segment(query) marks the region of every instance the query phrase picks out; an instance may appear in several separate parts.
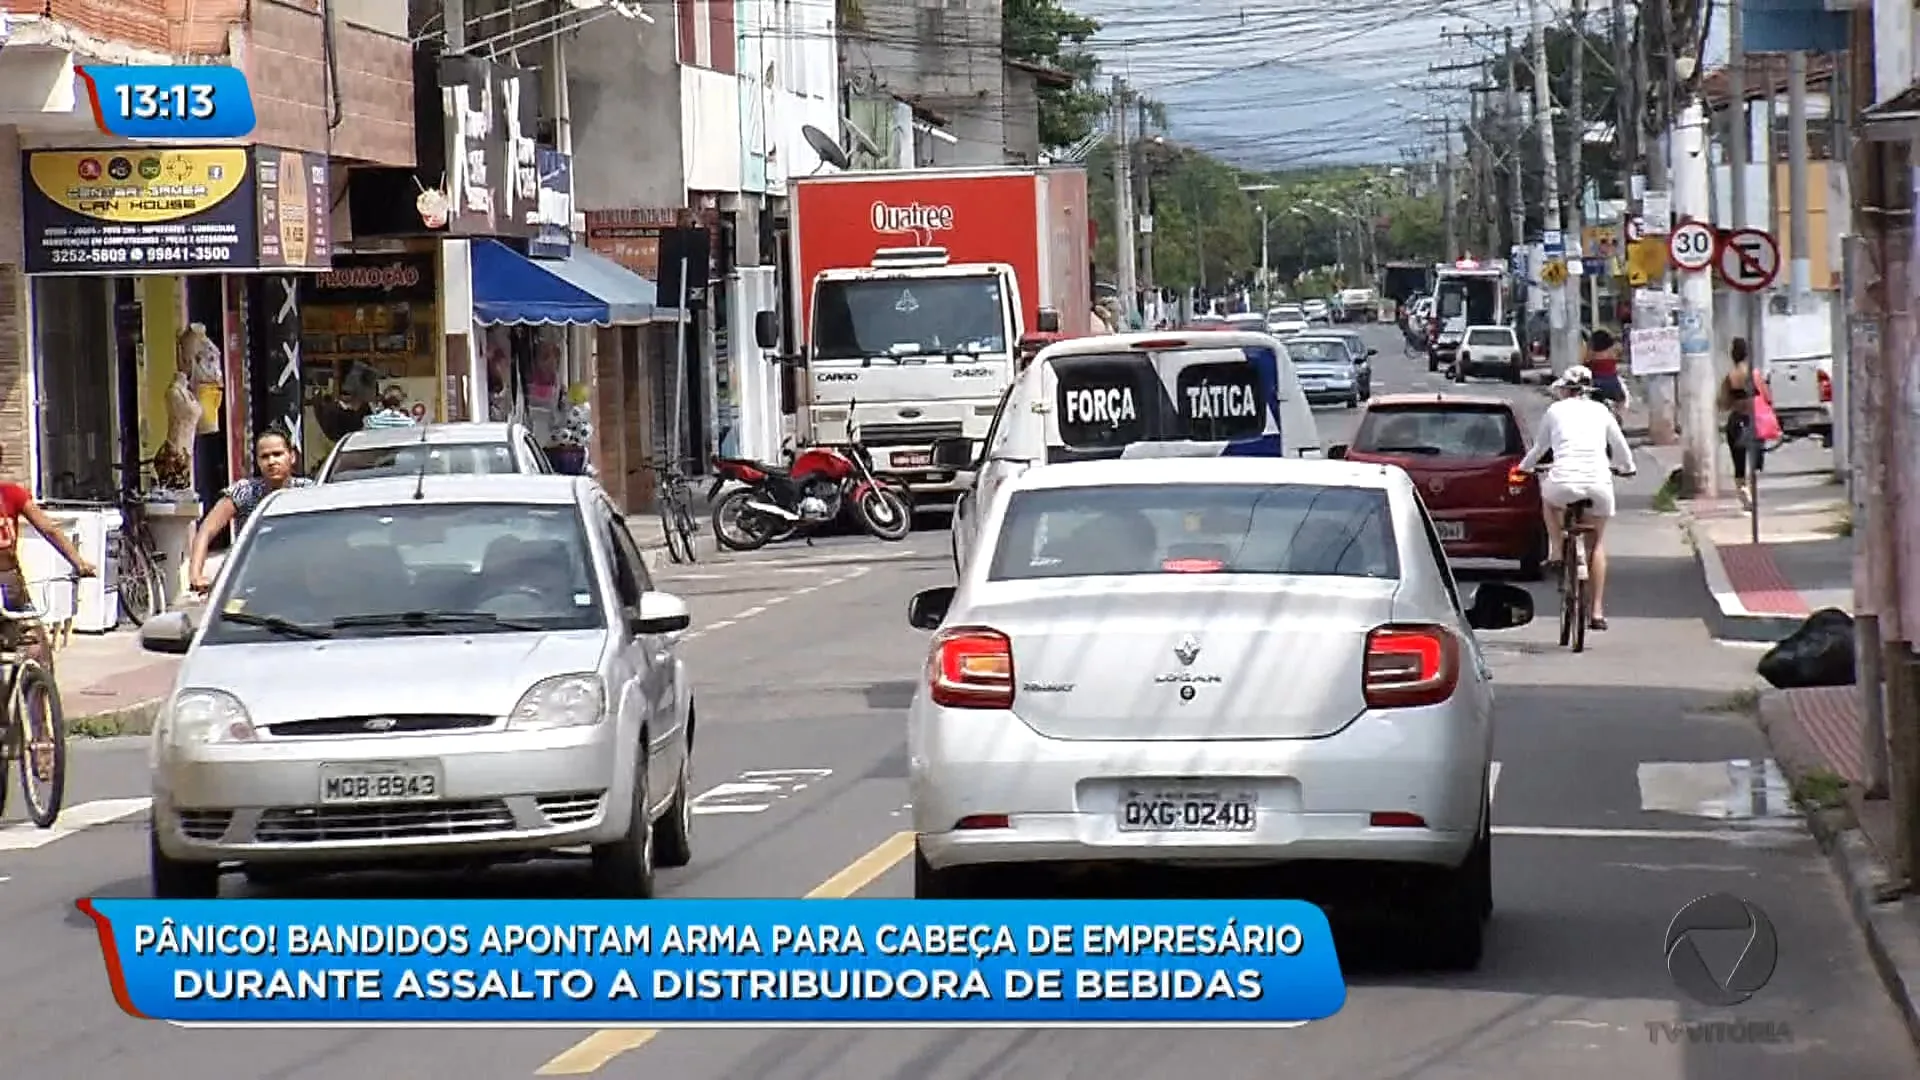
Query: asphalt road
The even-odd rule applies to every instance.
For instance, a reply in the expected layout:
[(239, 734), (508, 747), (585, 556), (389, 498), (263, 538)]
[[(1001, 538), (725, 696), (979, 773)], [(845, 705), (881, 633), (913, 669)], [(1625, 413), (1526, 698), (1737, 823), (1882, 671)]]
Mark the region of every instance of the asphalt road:
[[(1672, 523), (1645, 516), (1652, 479), (1630, 484), (1616, 528), (1612, 625), (1581, 657), (1554, 648), (1546, 623), (1487, 637), (1502, 698), (1496, 794), (1496, 910), (1485, 964), (1469, 976), (1399, 971), (1358, 933), (1341, 935), (1353, 989), (1341, 1015), (1301, 1029), (1261, 1032), (945, 1032), (185, 1031), (123, 1016), (109, 998), (93, 927), (71, 906), (74, 897), (145, 895), (144, 815), (137, 800), (147, 792), (140, 744), (91, 744), (76, 755), (75, 819), (119, 819), (50, 836), (0, 826), (0, 973), (8, 994), (0, 1019), (7, 1074), (61, 1080), (334, 1080), (472, 1080), (554, 1075), (711, 1080), (1099, 1078), (1433, 1080), (1488, 1076), (1658, 1080), (1911, 1079), (1920, 1065), (1879, 988), (1819, 853), (1796, 822), (1753, 726), (1729, 710), (1733, 692), (1751, 684), (1756, 651), (1709, 642), (1701, 621), (1706, 598)], [(911, 591), (951, 580), (945, 535), (929, 529), (896, 546), (846, 538), (663, 572), (664, 585), (691, 598), (697, 629), (685, 647), (700, 684), (696, 862), (664, 876), (669, 896), (907, 896), (903, 710), (915, 688), (925, 641), (902, 620)], [(1662, 933), (1682, 904), (1713, 891), (1732, 891), (1763, 906), (1778, 928), (1781, 960), (1771, 984), (1738, 1011), (1710, 1014), (1680, 997), (1663, 966)], [(327, 896), (561, 896), (581, 891), (578, 868), (550, 863), (471, 878), (363, 878), (320, 886)], [(1702, 1018), (1784, 1024), (1788, 1040), (1763, 1045), (1716, 1042), (1678, 1024)], [(1383, 331), (1376, 389), (1397, 392), (1441, 387)], [(1323, 440), (1345, 441), (1354, 413), (1322, 411)], [(1538, 391), (1487, 383), (1472, 388), (1543, 408)]]

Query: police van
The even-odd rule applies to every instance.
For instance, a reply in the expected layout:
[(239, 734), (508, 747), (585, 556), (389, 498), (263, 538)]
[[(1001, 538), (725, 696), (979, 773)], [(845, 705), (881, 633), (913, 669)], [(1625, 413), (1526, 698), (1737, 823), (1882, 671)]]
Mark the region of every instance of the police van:
[(951, 531), (956, 568), (963, 566), (983, 514), (1000, 486), (1032, 465), (1116, 458), (1207, 456), (1321, 456), (1322, 449), (1315, 420), (1284, 346), (1272, 336), (1255, 332), (1211, 331), (1181, 335), (1162, 331), (1069, 339), (1046, 347), (1007, 389), (983, 441), (950, 438), (933, 444), (934, 466), (973, 474), (973, 483), (955, 504)]

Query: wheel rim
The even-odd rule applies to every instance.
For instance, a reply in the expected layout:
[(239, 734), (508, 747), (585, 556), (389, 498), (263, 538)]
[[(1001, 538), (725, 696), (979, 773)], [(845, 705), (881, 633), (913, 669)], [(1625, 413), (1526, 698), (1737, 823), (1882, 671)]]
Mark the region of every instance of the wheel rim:
[(60, 748), (54, 738), (50, 698), (45, 687), (35, 684), (22, 695), (20, 715), (15, 720), (21, 725), (19, 770), (21, 776), (24, 796), (33, 807), (43, 812), (51, 806), (54, 787), (58, 776)]
[(889, 493), (883, 491), (870, 494), (867, 499), (867, 511), (869, 518), (882, 528), (889, 528), (896, 525), (899, 516), (896, 501)]

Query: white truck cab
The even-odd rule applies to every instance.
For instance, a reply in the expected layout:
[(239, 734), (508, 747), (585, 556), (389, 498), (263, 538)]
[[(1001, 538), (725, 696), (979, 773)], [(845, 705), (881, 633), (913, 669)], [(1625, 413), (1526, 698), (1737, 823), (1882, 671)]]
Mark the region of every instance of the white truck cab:
[(1321, 456), (1323, 450), (1315, 420), (1284, 344), (1266, 333), (1204, 330), (1196, 333), (1146, 332), (1069, 339), (1044, 348), (999, 401), (989, 430), (979, 439), (944, 439), (933, 446), (933, 464), (962, 474), (969, 486), (955, 505), (951, 531), (956, 569), (963, 567), (974, 544), (981, 508), (990, 507), (1000, 485), (1034, 465), (1121, 457)]
[(811, 387), (807, 430), (821, 435), (843, 431), (850, 410), (878, 471), (900, 476), (929, 504), (964, 487), (954, 471), (934, 466), (931, 449), (938, 439), (983, 439), (1013, 375), (1024, 331), (1020, 285), (1013, 266), (997, 263), (951, 264), (943, 248), (906, 248), (878, 250), (871, 266), (823, 271), (814, 278), (805, 363)]

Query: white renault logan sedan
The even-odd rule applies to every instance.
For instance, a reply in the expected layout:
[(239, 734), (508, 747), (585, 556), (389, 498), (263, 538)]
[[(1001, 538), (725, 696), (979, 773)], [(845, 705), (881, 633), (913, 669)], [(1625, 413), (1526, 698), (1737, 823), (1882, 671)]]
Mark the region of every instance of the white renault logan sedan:
[(1461, 599), (1440, 543), (1407, 475), (1397, 467), (1276, 458), (1097, 461), (1035, 468), (1008, 484), (983, 522), (984, 543), (957, 585), (915, 595), (909, 622), (937, 634), (908, 720), (917, 897), (988, 895), (1024, 887), (1009, 875), (1107, 864), (1284, 865), (1344, 881), (1360, 870), (1368, 895), (1413, 918), (1439, 966), (1474, 967), (1491, 907), (1490, 772), (1494, 703), (1474, 629), (1509, 629), (1532, 619), (1531, 596), (1513, 585), (1484, 584), (1469, 606)]
[(212, 592), (203, 626), (172, 611), (142, 626), (146, 649), (184, 655), (175, 688), (157, 719), (152, 741), (151, 877), (156, 897), (216, 896), (223, 871), (238, 867), (257, 880), (418, 862), (476, 864), (578, 847), (589, 849), (598, 883), (615, 896), (648, 897), (656, 866), (683, 866), (691, 859), (690, 770), (694, 723), (692, 690), (674, 641), (690, 622), (685, 602), (654, 589), (627, 526), (596, 483), (574, 476), (420, 476), (283, 490), (256, 509)]

